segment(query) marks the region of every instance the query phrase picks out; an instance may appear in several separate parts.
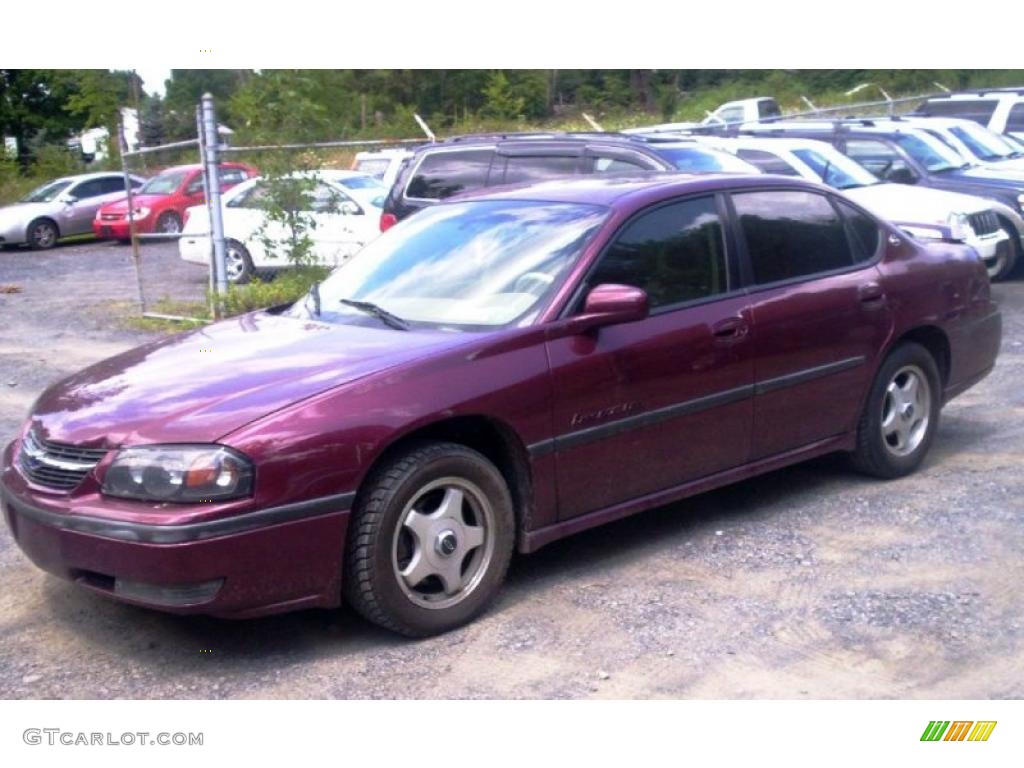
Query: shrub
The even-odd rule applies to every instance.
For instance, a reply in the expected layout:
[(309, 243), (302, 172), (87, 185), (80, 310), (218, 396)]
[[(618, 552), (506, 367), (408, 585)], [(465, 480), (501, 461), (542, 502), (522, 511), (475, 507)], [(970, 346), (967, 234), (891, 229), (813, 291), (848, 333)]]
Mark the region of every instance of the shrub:
[(264, 281), (257, 278), (247, 285), (229, 286), (227, 293), (224, 297), (224, 316), (233, 316), (297, 301), (307, 293), (313, 283), (323, 280), (329, 273), (328, 268), (312, 266), (287, 271), (279, 274), (275, 279)]

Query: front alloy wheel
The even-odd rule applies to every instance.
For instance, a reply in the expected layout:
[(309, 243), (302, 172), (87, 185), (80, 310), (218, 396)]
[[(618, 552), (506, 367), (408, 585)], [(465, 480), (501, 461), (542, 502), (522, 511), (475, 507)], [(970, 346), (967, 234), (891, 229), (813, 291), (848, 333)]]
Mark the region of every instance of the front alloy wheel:
[(903, 457), (910, 455), (921, 445), (929, 427), (931, 404), (931, 391), (927, 378), (921, 369), (913, 365), (908, 365), (898, 370), (887, 387), (882, 406), (882, 414), (880, 425), (885, 446), (894, 456)]
[(515, 529), (513, 503), (504, 476), (486, 457), (465, 445), (443, 442), (414, 443), (376, 469), (360, 489), (350, 525), (346, 550), (344, 590), (349, 603), (368, 620), (409, 637), (422, 637), (447, 631), (467, 622), (481, 612), (499, 591), (511, 558)]

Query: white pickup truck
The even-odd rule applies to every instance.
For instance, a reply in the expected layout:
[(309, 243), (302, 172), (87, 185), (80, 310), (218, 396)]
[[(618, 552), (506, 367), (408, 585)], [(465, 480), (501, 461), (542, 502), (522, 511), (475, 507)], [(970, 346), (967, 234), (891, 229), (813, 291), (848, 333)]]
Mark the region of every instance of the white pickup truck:
[(666, 123), (623, 130), (622, 133), (645, 134), (691, 130), (700, 126), (737, 125), (767, 121), (783, 117), (778, 104), (772, 97), (755, 97), (746, 99), (727, 102), (718, 107), (714, 112), (708, 112), (705, 118), (699, 123), (687, 122)]

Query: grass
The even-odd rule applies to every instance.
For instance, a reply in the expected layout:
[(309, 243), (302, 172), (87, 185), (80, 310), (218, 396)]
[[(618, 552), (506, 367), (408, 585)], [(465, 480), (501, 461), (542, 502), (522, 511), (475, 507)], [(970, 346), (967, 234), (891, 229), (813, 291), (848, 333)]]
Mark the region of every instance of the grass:
[[(146, 313), (177, 316), (192, 319), (180, 320), (144, 316), (139, 314), (137, 303), (132, 301), (106, 301), (93, 305), (94, 312), (122, 329), (165, 334), (172, 334), (201, 327), (211, 322), (208, 303), (203, 301), (176, 299), (166, 295), (155, 301), (147, 302)], [(312, 283), (323, 280), (329, 272), (325, 267), (308, 267), (280, 273), (276, 278), (267, 280), (256, 279), (246, 285), (230, 286), (224, 300), (224, 317), (231, 317), (253, 311), (295, 302), (307, 293)]]

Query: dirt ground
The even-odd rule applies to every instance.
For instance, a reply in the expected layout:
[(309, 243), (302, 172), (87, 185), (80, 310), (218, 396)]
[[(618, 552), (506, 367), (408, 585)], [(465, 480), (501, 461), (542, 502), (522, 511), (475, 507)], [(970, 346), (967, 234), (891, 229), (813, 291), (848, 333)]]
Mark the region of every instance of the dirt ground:
[[(313, 611), (247, 622), (175, 617), (116, 604), (43, 574), (20, 553), (6, 529), (0, 531), (0, 698), (578, 698), (1023, 698), (1024, 687), (1024, 386), (1024, 280), (994, 287), (1004, 313), (1004, 349), (995, 373), (946, 408), (934, 448), (920, 473), (888, 484), (854, 475), (835, 457), (804, 464), (585, 533), (514, 561), (507, 587), (491, 611), (466, 629), (415, 643), (378, 630), (347, 611)], [(149, 337), (111, 327), (109, 312), (129, 306), (136, 287), (126, 247), (82, 243), (45, 253), (0, 251), (0, 285), (17, 284), (22, 292), (0, 295), (0, 440), (9, 440), (43, 387), (60, 377)], [(147, 295), (201, 298), (206, 272), (177, 260), (173, 245), (148, 246), (144, 257)]]

